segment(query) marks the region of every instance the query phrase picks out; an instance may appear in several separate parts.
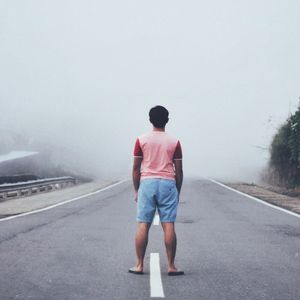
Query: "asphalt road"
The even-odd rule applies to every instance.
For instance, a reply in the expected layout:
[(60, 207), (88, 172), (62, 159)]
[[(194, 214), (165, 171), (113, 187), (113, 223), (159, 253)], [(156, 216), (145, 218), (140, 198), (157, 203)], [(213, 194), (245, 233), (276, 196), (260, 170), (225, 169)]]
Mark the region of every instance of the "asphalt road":
[(0, 222), (0, 299), (150, 299), (150, 272), (149, 261), (151, 253), (159, 253), (163, 293), (167, 299), (295, 299), (300, 299), (300, 218), (293, 216), (256, 202), (207, 180), (185, 180), (180, 203), (178, 221), (176, 226), (178, 238), (177, 265), (187, 273), (179, 277), (168, 277), (161, 227), (156, 225), (151, 228), (149, 245), (146, 256), (145, 267), (146, 274), (139, 276), (127, 273), (128, 268), (135, 264), (134, 244), (135, 222), (135, 205), (130, 181), (90, 196), (46, 211), (10, 220)]

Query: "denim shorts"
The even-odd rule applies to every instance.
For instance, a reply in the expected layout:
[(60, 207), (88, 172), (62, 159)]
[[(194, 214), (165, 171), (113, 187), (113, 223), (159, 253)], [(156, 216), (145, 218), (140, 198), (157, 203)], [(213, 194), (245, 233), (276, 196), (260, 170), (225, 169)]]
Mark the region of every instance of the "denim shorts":
[(157, 207), (161, 222), (175, 222), (177, 213), (178, 199), (178, 192), (175, 180), (163, 179), (158, 178), (152, 179), (145, 179), (141, 180), (138, 192), (137, 209), (137, 221), (145, 223), (152, 223), (155, 213)]

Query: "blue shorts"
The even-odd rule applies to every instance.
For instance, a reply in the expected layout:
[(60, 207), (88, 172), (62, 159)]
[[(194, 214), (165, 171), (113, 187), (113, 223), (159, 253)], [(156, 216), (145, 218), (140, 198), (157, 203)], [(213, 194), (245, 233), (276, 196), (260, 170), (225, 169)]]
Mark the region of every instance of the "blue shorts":
[(138, 192), (137, 209), (137, 221), (145, 223), (152, 223), (155, 213), (157, 207), (158, 213), (160, 217), (160, 222), (175, 222), (177, 213), (178, 199), (178, 192), (175, 180), (163, 179), (158, 178), (152, 179), (145, 179), (141, 180)]

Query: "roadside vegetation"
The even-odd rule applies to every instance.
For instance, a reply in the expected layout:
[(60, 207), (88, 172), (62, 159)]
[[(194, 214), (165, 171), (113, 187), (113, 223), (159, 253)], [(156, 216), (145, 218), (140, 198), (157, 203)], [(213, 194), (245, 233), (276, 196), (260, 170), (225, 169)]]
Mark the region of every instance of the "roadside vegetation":
[(278, 131), (274, 137), (270, 149), (270, 159), (269, 166), (268, 179), (271, 183), (281, 185), (287, 187), (292, 188), (300, 186), (300, 104), (297, 111), (289, 117), (285, 123), (278, 129)]

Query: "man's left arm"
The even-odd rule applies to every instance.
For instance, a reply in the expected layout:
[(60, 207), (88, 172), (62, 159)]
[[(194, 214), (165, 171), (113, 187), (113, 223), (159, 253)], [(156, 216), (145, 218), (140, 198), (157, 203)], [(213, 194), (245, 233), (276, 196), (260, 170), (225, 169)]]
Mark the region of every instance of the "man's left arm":
[(134, 158), (133, 165), (132, 176), (134, 188), (135, 195), (134, 200), (137, 201), (137, 196), (140, 183), (141, 171), (141, 165), (143, 158), (143, 154), (139, 138), (137, 138), (134, 149)]
[(135, 193), (134, 200), (137, 201), (137, 196), (140, 183), (141, 171), (141, 167), (142, 157), (134, 157), (133, 166), (132, 175), (134, 190)]

